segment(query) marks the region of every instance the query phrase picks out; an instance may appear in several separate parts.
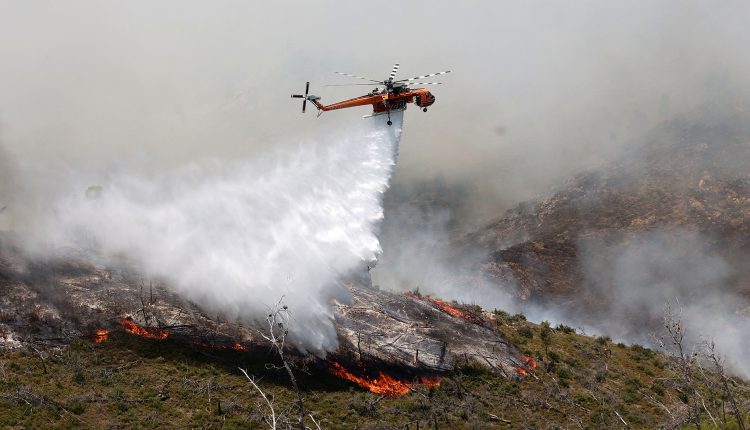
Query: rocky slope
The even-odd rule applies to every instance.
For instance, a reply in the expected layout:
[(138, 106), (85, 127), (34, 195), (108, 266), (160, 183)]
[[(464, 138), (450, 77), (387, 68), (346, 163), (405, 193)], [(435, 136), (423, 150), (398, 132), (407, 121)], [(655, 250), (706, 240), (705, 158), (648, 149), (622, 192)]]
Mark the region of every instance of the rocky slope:
[[(30, 258), (13, 245), (6, 235), (0, 243), (0, 347), (21, 347), (24, 343), (49, 344), (65, 344), (78, 338), (89, 338), (99, 330), (122, 330), (120, 320), (126, 317), (143, 326), (163, 329), (173, 337), (203, 344), (232, 346), (237, 341), (249, 347), (265, 343), (257, 330), (240, 324), (227, 322), (217, 315), (209, 315), (194, 304), (181, 299), (166, 286), (146, 279), (124, 267), (97, 263), (96, 255), (73, 249), (59, 250), (56, 258)], [(421, 296), (397, 294), (377, 290), (368, 285), (368, 280), (365, 276), (348, 280), (352, 303), (339, 303), (336, 307), (336, 323), (340, 344), (337, 354), (358, 363), (373, 361), (414, 371), (445, 372), (454, 368), (458, 362), (477, 361), (510, 378), (518, 377), (516, 367), (523, 365), (524, 356), (490, 325), (484, 321), (481, 310), (467, 309)]]
[(489, 256), (482, 264), (481, 269), (524, 300), (559, 303), (588, 301), (590, 305), (606, 298), (581, 294), (593, 282), (590, 262), (604, 260), (645, 233), (659, 231), (698, 234), (700, 245), (707, 254), (719, 256), (731, 267), (731, 275), (721, 287), (750, 298), (750, 277), (745, 262), (750, 250), (750, 183), (750, 108), (745, 102), (732, 105), (713, 104), (664, 124), (645, 137), (643, 142), (633, 142), (629, 150), (612, 163), (569, 179), (549, 198), (522, 203), (485, 227), (459, 240), (460, 249), (479, 246), (489, 250)]

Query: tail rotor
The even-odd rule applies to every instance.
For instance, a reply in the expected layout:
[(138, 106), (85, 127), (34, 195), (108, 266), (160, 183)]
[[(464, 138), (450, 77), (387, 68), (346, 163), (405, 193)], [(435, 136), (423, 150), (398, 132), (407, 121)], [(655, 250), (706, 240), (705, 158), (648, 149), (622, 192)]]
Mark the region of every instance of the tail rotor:
[(292, 93), (291, 98), (303, 98), (302, 113), (305, 113), (306, 107), (306, 103), (308, 99), (309, 88), (310, 86), (310, 82), (306, 82), (306, 86), (305, 93), (304, 95), (297, 94), (293, 94)]

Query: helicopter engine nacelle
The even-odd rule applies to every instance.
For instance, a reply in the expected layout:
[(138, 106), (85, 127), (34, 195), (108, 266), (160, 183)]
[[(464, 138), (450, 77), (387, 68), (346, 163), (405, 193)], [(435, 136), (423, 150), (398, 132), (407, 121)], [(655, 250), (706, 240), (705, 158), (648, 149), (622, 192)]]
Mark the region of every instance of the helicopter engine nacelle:
[(420, 107), (425, 108), (435, 103), (435, 98), (430, 92), (426, 91), (423, 93), (415, 96), (415, 104)]

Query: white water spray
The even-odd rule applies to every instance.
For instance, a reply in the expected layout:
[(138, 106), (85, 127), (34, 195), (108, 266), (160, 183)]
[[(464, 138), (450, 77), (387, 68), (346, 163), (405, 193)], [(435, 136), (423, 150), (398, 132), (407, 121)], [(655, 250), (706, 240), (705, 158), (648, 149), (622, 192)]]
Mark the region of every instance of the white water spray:
[(384, 117), (369, 119), (338, 135), (301, 144), (296, 152), (250, 163), (240, 162), (193, 166), (154, 179), (131, 174), (117, 174), (104, 183), (102, 197), (94, 200), (79, 196), (59, 202), (48, 231), (61, 241), (80, 239), (82, 231), (107, 255), (124, 254), (140, 265), (147, 274), (166, 278), (179, 293), (210, 311), (249, 322), (262, 321), (271, 306), (283, 296), (294, 317), (289, 338), (299, 349), (320, 353), (337, 348), (337, 339), (333, 323), (333, 299), (347, 301), (348, 291), (338, 283), (340, 278), (376, 259), (380, 251), (377, 229), (383, 215), (382, 195), (387, 188), (396, 157), (402, 124), (402, 112), (392, 116), (394, 124), (389, 128)]

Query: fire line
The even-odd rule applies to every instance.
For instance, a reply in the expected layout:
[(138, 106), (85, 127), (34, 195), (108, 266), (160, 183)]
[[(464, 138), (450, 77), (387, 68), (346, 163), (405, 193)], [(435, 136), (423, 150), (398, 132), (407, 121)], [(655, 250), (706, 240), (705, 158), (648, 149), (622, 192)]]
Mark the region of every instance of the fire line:
[[(374, 393), (390, 397), (396, 397), (406, 395), (418, 384), (399, 380), (382, 372), (378, 372), (378, 376), (374, 378), (362, 377), (356, 375), (350, 372), (337, 362), (328, 360), (331, 367), (331, 372), (337, 376), (355, 383), (361, 387), (365, 388)], [(421, 377), (419, 383), (428, 387), (432, 388), (440, 385), (441, 378), (437, 377)]]
[(140, 336), (145, 338), (162, 340), (166, 339), (170, 337), (170, 333), (166, 331), (156, 328), (149, 328), (143, 327), (137, 324), (131, 319), (128, 317), (120, 320), (119, 322), (120, 324), (126, 332)]
[(111, 331), (102, 329), (100, 329), (95, 331), (95, 333), (93, 337), (93, 341), (96, 343), (101, 343), (105, 341), (109, 338)]
[(405, 295), (414, 299), (424, 301), (433, 305), (450, 315), (454, 317), (463, 319), (476, 324), (475, 318), (470, 314), (455, 307), (440, 299), (427, 296), (422, 296), (421, 294), (407, 291)]

